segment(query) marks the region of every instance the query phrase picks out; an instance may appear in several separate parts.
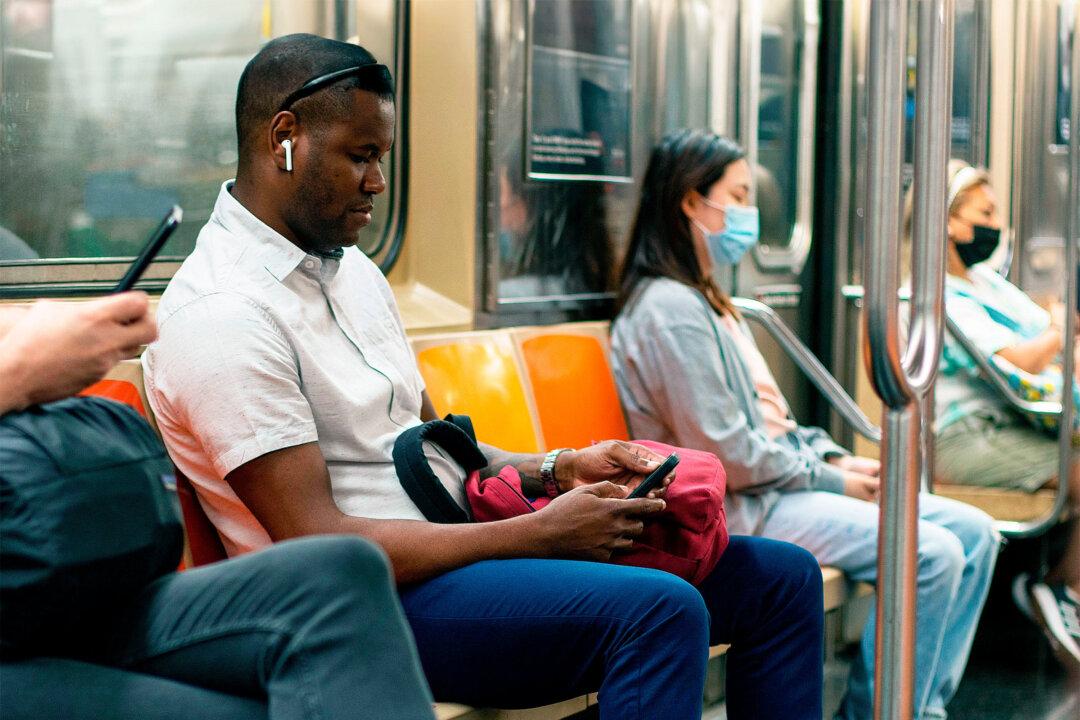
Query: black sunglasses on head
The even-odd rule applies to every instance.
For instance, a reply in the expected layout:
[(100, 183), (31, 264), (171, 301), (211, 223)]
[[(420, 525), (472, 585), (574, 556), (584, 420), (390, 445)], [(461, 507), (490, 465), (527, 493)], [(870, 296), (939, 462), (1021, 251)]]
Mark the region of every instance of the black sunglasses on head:
[(381, 77), (388, 87), (392, 87), (392, 80), (388, 68), (384, 65), (373, 62), (359, 65), (317, 76), (307, 81), (298, 89), (286, 97), (279, 108), (278, 112), (286, 111), (296, 102), (301, 99), (307, 97), (332, 84), (346, 77), (365, 75), (370, 73)]

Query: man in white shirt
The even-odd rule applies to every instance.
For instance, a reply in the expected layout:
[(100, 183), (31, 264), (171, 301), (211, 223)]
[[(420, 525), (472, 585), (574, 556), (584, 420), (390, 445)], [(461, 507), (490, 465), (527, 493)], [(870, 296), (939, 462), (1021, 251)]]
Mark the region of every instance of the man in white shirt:
[[(12, 475), (28, 461), (9, 425), (0, 443), (0, 494), (4, 495), (0, 533), (11, 532), (0, 556), (4, 631), (0, 636), (0, 717), (64, 720), (94, 718), (266, 720), (349, 720), (372, 695), (381, 698), (379, 719), (433, 720), (431, 701), (391, 580), (387, 558), (371, 543), (355, 537), (311, 537), (283, 543), (238, 559), (157, 577), (132, 594), (113, 592), (109, 603), (94, 602), (75, 574), (51, 585), (61, 596), (80, 598), (80, 632), (64, 632), (62, 638), (42, 638), (41, 627), (54, 627), (57, 614), (70, 615), (69, 603), (33, 587), (52, 572), (25, 572), (27, 561), (18, 550), (21, 529), (35, 522), (27, 510), (40, 509), (40, 503), (26, 503), (25, 479), (9, 503), (7, 491), (20, 485)], [(130, 292), (80, 303), (40, 301), (29, 307), (0, 306), (0, 417), (77, 394), (156, 337), (156, 327), (146, 294)], [(102, 416), (84, 407), (88, 422), (102, 422)], [(72, 431), (57, 424), (54, 432)], [(42, 523), (51, 528), (57, 517)]]
[[(413, 359), (389, 287), (375, 265), (354, 247), (385, 184), (379, 163), (393, 143), (394, 109), (390, 74), (360, 47), (305, 34), (270, 41), (248, 65), (238, 87), (237, 118), (240, 160), (235, 183), (226, 183), (193, 252), (173, 279), (159, 306), (160, 339), (144, 355), (148, 395), (172, 458), (193, 484), (231, 555), (300, 535), (346, 532), (379, 542), (389, 555), (435, 699), (499, 706), (540, 704), (599, 689), (605, 716), (679, 718), (699, 717), (707, 644), (735, 640), (734, 667), (749, 670), (731, 709), (764, 699), (767, 671), (786, 662), (787, 646), (814, 655), (820, 672), (820, 574), (809, 556), (794, 556), (797, 570), (750, 579), (740, 600), (730, 574), (777, 564), (759, 555), (742, 562), (738, 541), (726, 553), (704, 605), (699, 591), (667, 572), (575, 561), (608, 559), (642, 532), (644, 518), (665, 508), (661, 497), (625, 498), (661, 458), (640, 446), (610, 440), (583, 450), (517, 456), (483, 445), (492, 472), (512, 463), (535, 491), (557, 496), (543, 511), (496, 523), (436, 524), (427, 522), (398, 482), (391, 453), (398, 434), (435, 416)], [(453, 497), (463, 504), (463, 470), (426, 448), (431, 467)], [(805, 703), (808, 716), (820, 715), (820, 681)]]

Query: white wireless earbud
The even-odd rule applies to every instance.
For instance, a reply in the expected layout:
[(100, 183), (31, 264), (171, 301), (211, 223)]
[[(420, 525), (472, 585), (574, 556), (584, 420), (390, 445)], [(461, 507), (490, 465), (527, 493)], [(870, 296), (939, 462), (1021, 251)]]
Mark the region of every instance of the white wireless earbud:
[(293, 170), (292, 153), (292, 143), (291, 139), (284, 139), (281, 144), (285, 151), (285, 170), (290, 173)]

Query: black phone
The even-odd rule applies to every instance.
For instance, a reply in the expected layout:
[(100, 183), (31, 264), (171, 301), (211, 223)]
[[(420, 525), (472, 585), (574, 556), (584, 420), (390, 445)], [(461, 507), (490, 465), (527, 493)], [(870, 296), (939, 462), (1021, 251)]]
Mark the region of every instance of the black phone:
[(179, 206), (174, 205), (151, 235), (140, 253), (131, 264), (123, 276), (112, 290), (113, 294), (130, 290), (141, 277), (162, 248), (167, 240), (176, 229), (182, 220), (183, 212)]
[(628, 499), (644, 497), (653, 490), (662, 486), (663, 481), (680, 462), (680, 457), (675, 453), (671, 453), (658, 468), (653, 471), (628, 495)]

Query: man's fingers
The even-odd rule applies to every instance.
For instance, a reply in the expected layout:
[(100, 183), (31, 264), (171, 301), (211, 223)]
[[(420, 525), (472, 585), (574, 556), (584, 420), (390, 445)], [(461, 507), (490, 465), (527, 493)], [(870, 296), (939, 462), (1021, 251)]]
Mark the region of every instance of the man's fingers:
[(646, 473), (658, 467), (664, 461), (664, 456), (658, 454), (643, 446), (623, 441), (616, 441), (611, 448), (611, 459), (616, 463), (635, 472)]
[(148, 314), (149, 300), (145, 292), (131, 291), (96, 300), (89, 304), (98, 306), (111, 320), (125, 325), (139, 320)]
[(633, 546), (633, 540), (626, 537), (621, 537), (611, 540), (603, 546), (610, 551), (627, 550)]
[(585, 493), (593, 494), (599, 497), (606, 498), (625, 498), (629, 493), (629, 489), (624, 486), (613, 483), (609, 481), (604, 481), (581, 486), (579, 491)]
[(128, 324), (122, 325), (120, 329), (120, 344), (126, 347), (145, 345), (156, 339), (157, 335), (157, 328), (155, 320), (147, 313), (141, 318)]
[(625, 515), (630, 516), (635, 516), (651, 514), (663, 511), (666, 507), (665, 500), (646, 497), (626, 500), (620, 507), (621, 512)]

